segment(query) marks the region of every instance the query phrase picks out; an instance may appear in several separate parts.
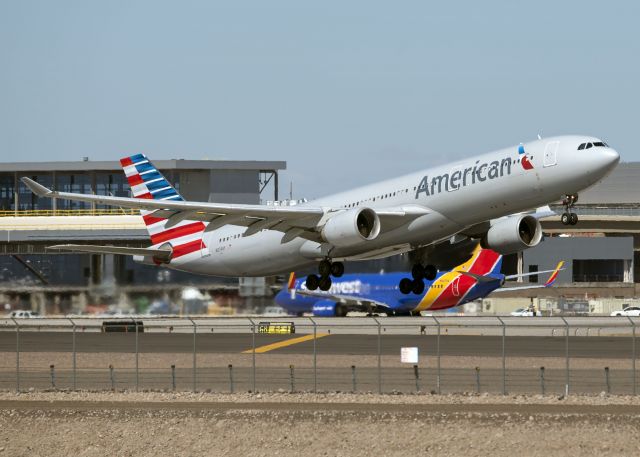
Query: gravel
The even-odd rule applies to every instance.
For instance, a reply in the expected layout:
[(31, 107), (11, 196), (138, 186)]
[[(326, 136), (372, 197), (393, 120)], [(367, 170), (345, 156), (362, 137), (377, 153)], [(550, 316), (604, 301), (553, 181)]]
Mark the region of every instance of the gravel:
[[(171, 455), (288, 456), (311, 455), (356, 456), (384, 455), (501, 456), (595, 455), (602, 456), (635, 455), (640, 454), (640, 398), (602, 395), (558, 397), (554, 396), (434, 395), (317, 394), (262, 393), (258, 394), (170, 393), (41, 392), (23, 393), (1, 392), (0, 397), (0, 455), (67, 456), (144, 456)], [(554, 405), (564, 405), (570, 412), (576, 405), (627, 406), (632, 406), (630, 415), (559, 413)], [(207, 403), (238, 403), (238, 408), (216, 409), (189, 408)], [(411, 411), (389, 405), (434, 405), (433, 410)], [(251, 409), (246, 403), (275, 403), (286, 406), (272, 409)], [(473, 410), (473, 405), (496, 405), (503, 412)], [(447, 413), (445, 407), (437, 405), (463, 405), (454, 413)], [(305, 404), (322, 403), (322, 409), (294, 407)], [(52, 406), (28, 408), (36, 402), (47, 402)], [(96, 402), (116, 402), (107, 409)], [(359, 405), (379, 405), (359, 410)], [(66, 402), (67, 407), (57, 407), (57, 402)], [(69, 407), (69, 402), (76, 402), (77, 408)], [(167, 407), (156, 407), (160, 401)]]

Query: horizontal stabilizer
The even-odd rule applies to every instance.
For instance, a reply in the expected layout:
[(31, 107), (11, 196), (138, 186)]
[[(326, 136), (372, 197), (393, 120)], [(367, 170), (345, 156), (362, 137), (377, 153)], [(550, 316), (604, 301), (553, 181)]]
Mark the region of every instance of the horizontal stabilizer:
[(90, 253), (126, 255), (152, 257), (161, 262), (165, 262), (171, 260), (172, 250), (169, 248), (154, 249), (150, 248), (139, 248), (112, 246), (82, 245), (68, 244), (66, 245), (60, 245), (50, 246), (45, 249)]
[(480, 275), (465, 271), (456, 271), (456, 273), (471, 277), (475, 279), (479, 282), (500, 282), (500, 279), (493, 277), (490, 276)]

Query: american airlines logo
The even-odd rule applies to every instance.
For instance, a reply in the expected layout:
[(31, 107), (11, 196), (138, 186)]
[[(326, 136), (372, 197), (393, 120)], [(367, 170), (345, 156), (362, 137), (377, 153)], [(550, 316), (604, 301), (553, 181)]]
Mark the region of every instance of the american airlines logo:
[(419, 185), (416, 192), (416, 200), (422, 192), (427, 196), (434, 195), (446, 191), (453, 191), (457, 190), (461, 187), (465, 187), (476, 183), (499, 178), (511, 174), (511, 168), (512, 160), (508, 156), (500, 161), (484, 162), (476, 161), (474, 166), (456, 170), (429, 179), (429, 176), (424, 176)]

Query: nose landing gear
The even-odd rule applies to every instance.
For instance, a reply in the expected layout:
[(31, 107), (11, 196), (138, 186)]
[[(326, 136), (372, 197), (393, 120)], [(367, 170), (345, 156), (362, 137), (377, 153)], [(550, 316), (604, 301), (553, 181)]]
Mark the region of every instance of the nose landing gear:
[(306, 280), (306, 286), (308, 290), (314, 290), (319, 289), (323, 291), (328, 291), (331, 287), (332, 283), (331, 276), (338, 278), (344, 274), (344, 264), (341, 262), (333, 262), (328, 258), (321, 261), (318, 266), (318, 271), (319, 275), (309, 274)]
[(564, 225), (576, 225), (578, 221), (578, 215), (572, 212), (572, 208), (576, 205), (574, 204), (578, 201), (578, 197), (577, 193), (572, 195), (567, 195), (563, 201), (563, 205), (566, 211), (561, 215), (561, 223)]
[(435, 279), (437, 275), (437, 268), (432, 265), (423, 266), (422, 264), (415, 264), (412, 268), (412, 275), (413, 279), (405, 278), (402, 279), (399, 284), (399, 289), (401, 293), (406, 294), (412, 293), (419, 295), (423, 293), (425, 289), (424, 279), (431, 281)]

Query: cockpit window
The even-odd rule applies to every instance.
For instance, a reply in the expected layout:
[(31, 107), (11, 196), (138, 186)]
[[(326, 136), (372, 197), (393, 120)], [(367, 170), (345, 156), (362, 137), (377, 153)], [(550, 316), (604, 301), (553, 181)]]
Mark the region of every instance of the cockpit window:
[(587, 149), (595, 147), (608, 148), (609, 146), (608, 144), (603, 141), (595, 141), (592, 143), (583, 143), (578, 146), (578, 151), (582, 151), (583, 149)]
[(590, 143), (583, 143), (579, 145), (577, 149), (580, 150), (588, 149), (592, 147), (609, 147), (607, 143), (600, 141), (596, 142)]

